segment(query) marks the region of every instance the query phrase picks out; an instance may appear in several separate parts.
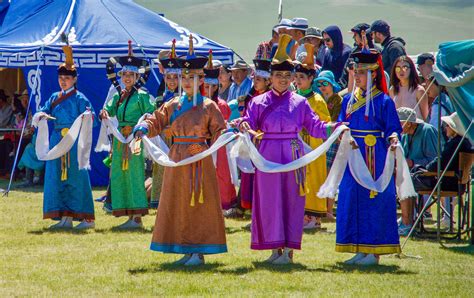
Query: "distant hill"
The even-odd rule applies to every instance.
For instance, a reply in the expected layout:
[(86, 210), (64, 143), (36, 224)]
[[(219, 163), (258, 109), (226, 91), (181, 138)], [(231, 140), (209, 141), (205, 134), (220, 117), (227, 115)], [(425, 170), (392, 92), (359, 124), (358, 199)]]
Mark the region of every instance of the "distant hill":
[[(392, 28), (392, 35), (402, 37), (407, 43), (407, 51), (411, 54), (416, 54), (427, 51), (436, 51), (440, 43), (447, 41), (474, 38), (474, 0), (451, 1), (447, 0), (399, 0), (321, 0), (283, 0), (283, 18), (304, 17), (308, 19), (311, 26), (316, 26), (322, 29), (329, 25), (338, 25), (344, 33), (344, 42), (352, 45), (352, 35), (347, 33), (353, 25), (362, 22), (370, 23), (377, 19), (383, 19), (389, 22)], [(279, 0), (134, 0), (139, 4), (164, 15), (173, 21), (220, 43), (232, 48), (247, 60), (253, 59), (258, 42), (269, 39), (272, 26), (276, 24)]]

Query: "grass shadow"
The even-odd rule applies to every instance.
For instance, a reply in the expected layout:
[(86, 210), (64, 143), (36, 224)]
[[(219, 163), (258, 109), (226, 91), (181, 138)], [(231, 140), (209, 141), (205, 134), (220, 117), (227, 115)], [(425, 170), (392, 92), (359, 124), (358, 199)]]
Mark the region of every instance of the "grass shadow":
[(219, 272), (216, 269), (224, 265), (220, 263), (207, 263), (202, 265), (196, 266), (191, 266), (187, 267), (183, 265), (178, 265), (173, 263), (159, 263), (161, 264), (154, 263), (147, 266), (143, 266), (135, 268), (129, 269), (128, 273), (132, 275), (143, 274), (157, 273), (165, 271), (168, 272), (174, 272), (195, 273), (213, 271)]
[(116, 227), (111, 227), (113, 228), (103, 229), (95, 229), (95, 232), (104, 234), (107, 233), (132, 233), (151, 234), (153, 231), (153, 227), (149, 228), (143, 227), (144, 228), (128, 229), (123, 229)]
[(226, 234), (232, 234), (241, 232), (242, 230), (241, 228), (227, 227), (225, 229)]
[(310, 268), (302, 264), (298, 263), (283, 265), (276, 265), (264, 262), (252, 262), (253, 266), (242, 266), (234, 268), (221, 268), (225, 265), (218, 262), (208, 263), (199, 266), (191, 267), (187, 267), (183, 265), (179, 265), (172, 263), (155, 263), (145, 266), (129, 269), (128, 273), (132, 275), (145, 274), (150, 274), (164, 272), (176, 272), (195, 273), (212, 271), (215, 273), (229, 275), (238, 275), (236, 276), (247, 274), (259, 270), (265, 270), (273, 272), (283, 273), (306, 272), (330, 272), (330, 270), (323, 268)]
[(468, 245), (466, 246), (445, 246), (441, 247), (441, 249), (458, 254), (468, 255), (469, 256), (474, 257), (474, 245)]
[(401, 269), (399, 265), (385, 265), (381, 264), (377, 265), (369, 266), (351, 265), (339, 262), (334, 265), (330, 266), (328, 271), (335, 273), (340, 273), (338, 272), (346, 273), (350, 273), (354, 272), (361, 273), (385, 274), (406, 275), (413, 275), (418, 273), (413, 271)]
[(31, 230), (27, 232), (28, 234), (37, 235), (42, 235), (46, 233), (49, 234), (76, 234), (80, 235), (87, 234), (93, 230), (86, 230), (66, 229), (59, 229), (41, 228), (43, 229)]
[(314, 235), (315, 234), (335, 234), (335, 231), (333, 230), (329, 230), (326, 228), (319, 228), (317, 229), (303, 230), (303, 233), (306, 234)]
[(304, 271), (305, 272), (329, 272), (329, 270), (322, 268), (313, 268), (307, 267), (307, 266), (300, 263), (295, 263), (283, 265), (277, 265), (269, 263), (262, 261), (255, 261), (251, 263), (254, 265), (255, 270), (265, 270), (275, 272), (285, 273), (300, 272)]
[[(18, 185), (12, 184), (10, 191), (8, 195), (13, 194), (16, 192), (21, 193), (43, 193), (43, 185), (39, 186), (27, 187), (18, 187), (19, 183)], [(8, 185), (4, 186), (6, 187), (2, 187), (0, 186), (1, 189), (6, 190)]]

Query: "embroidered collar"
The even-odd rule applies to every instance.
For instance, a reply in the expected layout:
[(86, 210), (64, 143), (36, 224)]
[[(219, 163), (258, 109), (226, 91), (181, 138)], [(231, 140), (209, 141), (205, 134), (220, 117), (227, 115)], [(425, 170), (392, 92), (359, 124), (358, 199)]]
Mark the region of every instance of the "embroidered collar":
[(65, 95), (71, 92), (76, 88), (74, 86), (66, 90), (61, 90), (61, 95)]
[(286, 90), (280, 93), (280, 92), (273, 88), (272, 87), (272, 91), (276, 96), (280, 97), (283, 96), (288, 92), (290, 91), (288, 90)]
[[(354, 94), (354, 101), (355, 101), (352, 105), (351, 109), (347, 111), (347, 114), (351, 114), (358, 110), (366, 105), (367, 101), (366, 96), (365, 98), (366, 92), (359, 88), (357, 88)], [(372, 89), (372, 96), (371, 100), (381, 93), (382, 92), (375, 87), (377, 86), (373, 86)], [(350, 108), (348, 104), (348, 109)]]

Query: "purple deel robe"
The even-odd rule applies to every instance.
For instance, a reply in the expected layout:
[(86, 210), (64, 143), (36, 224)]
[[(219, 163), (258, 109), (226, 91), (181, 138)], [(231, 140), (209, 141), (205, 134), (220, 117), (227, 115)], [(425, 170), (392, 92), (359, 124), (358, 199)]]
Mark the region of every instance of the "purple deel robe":
[[(296, 171), (280, 173), (265, 173), (256, 169), (254, 184), (252, 211), (251, 238), (251, 248), (257, 250), (274, 249), (286, 247), (300, 250), (303, 231), (305, 197), (300, 195), (300, 188), (297, 182)], [(259, 146), (259, 151), (263, 157), (270, 161), (285, 164), (295, 160), (292, 142), (299, 144), (299, 157), (303, 155), (303, 145), (298, 139), (298, 134), (304, 127), (314, 138), (327, 138), (327, 124), (319, 120), (304, 97), (288, 91), (280, 95), (271, 90), (253, 99), (242, 121), (247, 121), (254, 131), (261, 130), (264, 134)]]

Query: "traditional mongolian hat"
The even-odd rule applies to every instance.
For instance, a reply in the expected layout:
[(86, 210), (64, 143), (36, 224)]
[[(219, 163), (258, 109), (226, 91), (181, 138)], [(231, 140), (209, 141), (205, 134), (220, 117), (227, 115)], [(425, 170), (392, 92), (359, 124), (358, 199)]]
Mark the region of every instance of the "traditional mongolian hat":
[[(372, 102), (373, 97), (374, 87), (383, 93), (388, 94), (387, 84), (386, 82), (381, 55), (376, 49), (370, 50), (364, 47), (361, 51), (357, 52), (351, 54), (350, 58), (352, 58), (354, 62), (354, 70), (367, 70), (367, 83), (365, 95), (366, 102), (367, 102), (365, 110), (365, 120), (368, 121), (368, 118), (370, 109), (374, 109), (373, 100)], [(349, 112), (352, 110), (352, 104), (354, 103), (355, 97), (356, 88), (353, 88), (353, 90), (347, 107)], [(376, 72), (375, 82), (372, 79), (372, 73)]]
[(197, 106), (197, 95), (199, 91), (198, 80), (200, 76), (204, 76), (204, 72), (203, 69), (205, 65), (208, 61), (208, 57), (195, 55), (194, 51), (193, 42), (193, 38), (191, 34), (189, 37), (189, 47), (187, 55), (182, 56), (178, 57), (178, 64), (181, 69), (182, 78), (183, 76), (194, 75), (193, 80), (194, 80), (193, 101), (193, 106)]
[(212, 85), (218, 85), (219, 83), (218, 79), (220, 71), (219, 67), (214, 67), (212, 51), (210, 48), (209, 53), (207, 66), (204, 68), (205, 80), (204, 78), (205, 83)]
[(269, 78), (270, 76), (271, 58), (267, 57), (267, 53), (266, 48), (263, 52), (263, 55), (261, 59), (254, 59), (253, 61), (255, 68), (255, 76), (257, 76), (265, 78)]
[(193, 43), (193, 38), (191, 34), (189, 37), (189, 47), (187, 55), (178, 57), (178, 64), (182, 71), (182, 75), (195, 73), (196, 74), (203, 74), (203, 69), (208, 60), (208, 58), (204, 56), (199, 56), (195, 55)]
[(63, 51), (65, 55), (65, 60), (63, 63), (59, 65), (58, 70), (58, 75), (69, 75), (75, 77), (77, 76), (77, 72), (76, 67), (73, 60), (73, 52), (72, 48), (69, 44), (68, 35), (63, 32), (61, 35), (61, 40), (66, 43), (66, 45), (62, 47)]
[(298, 62), (300, 61), (295, 62), (295, 72), (298, 72), (303, 73), (309, 76), (315, 76), (316, 72), (315, 67), (314, 55), (315, 49), (314, 45), (313, 45), (309, 43), (305, 43), (304, 46), (306, 50), (306, 56), (302, 62)]
[(174, 73), (178, 74), (180, 71), (176, 54), (175, 45), (176, 41), (177, 40), (173, 39), (171, 49), (170, 51), (166, 50), (160, 51), (159, 56), (158, 54), (158, 59), (161, 65), (163, 66), (165, 74), (170, 73)]
[(134, 87), (138, 89), (145, 85), (150, 73), (150, 68), (149, 63), (145, 60), (134, 56), (133, 54), (132, 41), (128, 40), (128, 55), (120, 57), (110, 57), (106, 65), (107, 75), (108, 78), (119, 92), (120, 95), (121, 89), (120, 84), (117, 79), (116, 66), (118, 64), (122, 67), (118, 74), (120, 76), (127, 72), (133, 72), (139, 74), (139, 78), (136, 82)]
[(271, 71), (292, 71), (294, 70), (294, 66), (292, 62), (292, 60), (289, 56), (286, 50), (286, 49), (288, 45), (292, 39), (290, 35), (286, 34), (280, 34), (279, 39), (278, 46), (275, 54), (271, 62), (271, 68), (270, 66)]

